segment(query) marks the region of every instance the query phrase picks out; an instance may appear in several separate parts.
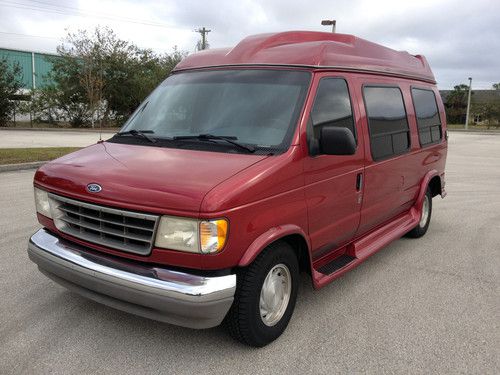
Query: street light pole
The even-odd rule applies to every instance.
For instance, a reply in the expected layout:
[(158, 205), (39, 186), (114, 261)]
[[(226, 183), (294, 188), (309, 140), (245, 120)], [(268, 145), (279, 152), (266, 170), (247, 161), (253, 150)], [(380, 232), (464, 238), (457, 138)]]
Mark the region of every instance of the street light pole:
[(326, 26), (332, 26), (332, 33), (335, 33), (336, 31), (336, 20), (322, 20), (321, 23), (321, 25)]
[(470, 112), (471, 94), (471, 88), (472, 78), (470, 77), (468, 78), (469, 82), (469, 86), (468, 95), (467, 105), (466, 118), (465, 127), (466, 131), (468, 129)]

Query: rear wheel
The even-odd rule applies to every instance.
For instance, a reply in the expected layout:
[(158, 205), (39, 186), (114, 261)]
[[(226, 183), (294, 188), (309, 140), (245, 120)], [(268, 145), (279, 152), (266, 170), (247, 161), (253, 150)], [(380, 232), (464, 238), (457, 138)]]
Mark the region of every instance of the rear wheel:
[(407, 232), (407, 236), (413, 238), (418, 238), (423, 236), (427, 231), (430, 223), (432, 210), (432, 196), (430, 191), (428, 187), (425, 195), (422, 208), (421, 216), (418, 225), (408, 233)]
[(246, 344), (257, 347), (262, 347), (273, 341), (281, 335), (286, 328), (294, 310), (299, 282), (299, 267), (296, 255), (292, 248), (286, 243), (279, 242), (271, 245), (267, 248), (256, 258), (252, 264), (237, 273), (237, 288), (233, 304), (225, 319), (225, 323), (231, 335), (236, 339)]

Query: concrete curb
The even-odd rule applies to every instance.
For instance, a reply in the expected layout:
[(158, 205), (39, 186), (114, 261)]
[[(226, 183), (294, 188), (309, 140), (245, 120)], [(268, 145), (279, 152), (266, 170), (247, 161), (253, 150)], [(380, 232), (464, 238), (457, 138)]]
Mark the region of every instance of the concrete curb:
[(35, 169), (43, 165), (49, 161), (40, 161), (38, 162), (20, 163), (16, 164), (12, 164), (0, 165), (0, 173), (3, 172), (16, 171), (20, 170)]
[[(26, 128), (4, 127), (0, 127), (0, 131), (36, 131), (59, 132), (65, 132), (72, 133), (76, 132), (85, 133), (98, 133), (101, 131), (97, 128), (91, 129), (85, 129), (63, 128)], [(102, 129), (102, 133), (114, 133), (119, 132), (120, 128), (111, 129), (107, 128)]]
[(469, 130), (461, 129), (455, 129), (447, 128), (447, 131), (450, 132), (464, 133), (481, 134), (500, 134), (500, 129), (489, 129), (491, 130), (483, 129), (467, 129)]

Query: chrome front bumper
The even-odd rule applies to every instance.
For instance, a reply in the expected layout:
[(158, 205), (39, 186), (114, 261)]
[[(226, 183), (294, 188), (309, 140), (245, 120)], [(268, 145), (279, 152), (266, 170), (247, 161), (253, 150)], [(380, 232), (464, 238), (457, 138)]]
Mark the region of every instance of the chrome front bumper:
[(58, 237), (42, 228), (31, 237), (28, 247), (28, 253), (31, 260), (38, 265), (41, 272), (61, 285), (86, 297), (109, 306), (144, 317), (191, 328), (210, 328), (220, 324), (232, 304), (236, 287), (236, 275), (209, 277), (200, 276), (153, 266), (143, 265), (109, 256), (88, 252), (84, 247)]

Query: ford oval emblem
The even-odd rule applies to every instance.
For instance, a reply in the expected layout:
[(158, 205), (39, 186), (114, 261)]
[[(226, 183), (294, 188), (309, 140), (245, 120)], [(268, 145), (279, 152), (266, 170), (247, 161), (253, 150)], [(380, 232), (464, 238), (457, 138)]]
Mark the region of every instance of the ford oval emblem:
[(101, 191), (102, 189), (102, 188), (99, 184), (93, 183), (87, 185), (87, 190), (92, 193), (97, 193)]

